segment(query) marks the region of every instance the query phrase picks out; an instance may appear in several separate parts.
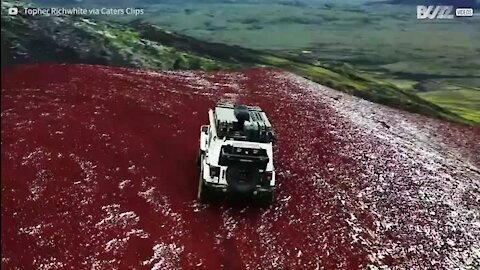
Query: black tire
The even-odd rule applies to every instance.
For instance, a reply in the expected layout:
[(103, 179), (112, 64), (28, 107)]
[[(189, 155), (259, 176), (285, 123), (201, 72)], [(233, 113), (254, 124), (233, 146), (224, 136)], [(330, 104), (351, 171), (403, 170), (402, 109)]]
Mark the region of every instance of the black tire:
[(211, 192), (208, 186), (206, 186), (203, 179), (201, 175), (200, 174), (199, 180), (199, 184), (198, 188), (197, 199), (202, 203), (207, 203), (211, 201)]
[(274, 192), (273, 190), (269, 192), (261, 193), (262, 194), (258, 195), (257, 200), (256, 200), (259, 205), (260, 203), (260, 206), (268, 207), (269, 206), (273, 203), (274, 197)]
[(196, 161), (197, 166), (200, 168), (201, 166), (203, 155), (203, 151), (200, 150), (197, 156)]

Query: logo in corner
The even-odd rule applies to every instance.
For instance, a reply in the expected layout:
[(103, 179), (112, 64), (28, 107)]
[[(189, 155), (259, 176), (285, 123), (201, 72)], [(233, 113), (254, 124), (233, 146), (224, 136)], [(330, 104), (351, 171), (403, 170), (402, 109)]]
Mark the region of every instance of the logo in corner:
[(454, 12), (453, 14), (454, 7), (452, 6), (444, 6), (438, 5), (436, 6), (432, 5), (426, 6), (422, 5), (418, 5), (417, 8), (417, 19), (454, 19)]

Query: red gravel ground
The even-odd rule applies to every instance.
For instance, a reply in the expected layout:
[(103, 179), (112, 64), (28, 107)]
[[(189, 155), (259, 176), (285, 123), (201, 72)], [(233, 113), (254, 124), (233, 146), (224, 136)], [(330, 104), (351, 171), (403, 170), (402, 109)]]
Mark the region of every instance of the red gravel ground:
[[(343, 94), (282, 71), (267, 69), (212, 73), (192, 72), (155, 72), (83, 65), (33, 65), (2, 70), (1, 235), (2, 269), (311, 269), (371, 269), (391, 267), (397, 269), (452, 269), (456, 267), (480, 267), (480, 162), (479, 129), (465, 127), (391, 109)], [(195, 163), (200, 125), (207, 123), (207, 110), (220, 100), (240, 102), (261, 106), (268, 114), (278, 135), (275, 153), (278, 182), (277, 199), (271, 207), (263, 209), (254, 206), (202, 205), (196, 201), (198, 173)]]

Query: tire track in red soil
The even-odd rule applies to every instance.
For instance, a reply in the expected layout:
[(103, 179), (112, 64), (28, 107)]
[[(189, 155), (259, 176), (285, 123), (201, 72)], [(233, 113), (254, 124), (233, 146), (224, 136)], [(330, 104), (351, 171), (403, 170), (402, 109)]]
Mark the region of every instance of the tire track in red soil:
[[(2, 268), (47, 269), (192, 269), (357, 269), (384, 265), (402, 268), (448, 268), (471, 264), (479, 247), (479, 183), (477, 129), (463, 127), (398, 111), (357, 99), (277, 70), (256, 69), (239, 72), (155, 72), (83, 65), (35, 65), (2, 70)], [(220, 99), (259, 105), (267, 112), (278, 136), (275, 154), (278, 177), (277, 201), (266, 210), (252, 206), (202, 205), (195, 201), (198, 173), (195, 163), (200, 125), (207, 123), (207, 111)]]

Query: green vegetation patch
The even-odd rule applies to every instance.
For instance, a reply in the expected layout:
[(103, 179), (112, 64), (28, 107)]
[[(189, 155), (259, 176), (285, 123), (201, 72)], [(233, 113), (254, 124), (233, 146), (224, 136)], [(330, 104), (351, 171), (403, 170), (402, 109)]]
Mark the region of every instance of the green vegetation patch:
[(452, 89), (448, 91), (438, 90), (440, 91), (433, 91), (423, 92), (418, 95), (427, 100), (451, 111), (463, 117), (464, 118), (477, 123), (480, 123), (480, 88), (463, 88), (459, 87), (458, 89)]

